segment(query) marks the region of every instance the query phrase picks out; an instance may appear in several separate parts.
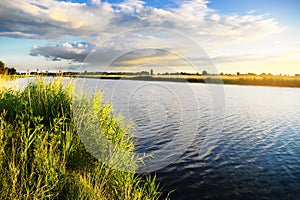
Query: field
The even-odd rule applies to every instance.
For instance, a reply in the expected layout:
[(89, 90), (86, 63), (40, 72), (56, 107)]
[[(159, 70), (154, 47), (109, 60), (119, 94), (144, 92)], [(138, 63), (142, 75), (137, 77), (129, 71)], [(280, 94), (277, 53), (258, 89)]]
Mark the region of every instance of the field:
[[(0, 81), (0, 181), (0, 199), (127, 199), (158, 199), (161, 194), (159, 184), (156, 183), (154, 176), (139, 176), (135, 173), (136, 165), (136, 160), (127, 160), (128, 164), (132, 166), (133, 172), (126, 172), (112, 168), (94, 158), (86, 149), (78, 135), (74, 119), (81, 120), (88, 115), (94, 117), (91, 121), (97, 121), (99, 126), (98, 130), (105, 134), (116, 147), (129, 152), (134, 152), (134, 145), (129, 135), (129, 129), (121, 118), (111, 115), (112, 109), (110, 105), (102, 101), (100, 93), (90, 98), (83, 94), (78, 97), (73, 96), (74, 85), (70, 81), (67, 85), (59, 78), (47, 83), (44, 79), (38, 79), (34, 82), (29, 84), (23, 91), (7, 85), (8, 80), (2, 77)], [(80, 104), (75, 108), (72, 104), (75, 97), (95, 107), (81, 116), (74, 116), (72, 109), (80, 109)]]

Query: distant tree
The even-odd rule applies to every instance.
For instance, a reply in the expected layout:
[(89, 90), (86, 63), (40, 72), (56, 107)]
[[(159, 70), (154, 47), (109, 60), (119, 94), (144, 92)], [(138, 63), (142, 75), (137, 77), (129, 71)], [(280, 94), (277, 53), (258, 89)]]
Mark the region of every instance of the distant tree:
[(13, 75), (17, 73), (15, 68), (9, 68), (5, 67), (5, 63), (2, 61), (0, 61), (0, 74)]
[(15, 68), (8, 68), (8, 73), (9, 75), (13, 75), (17, 74), (17, 72)]
[(5, 69), (5, 65), (4, 62), (0, 61), (0, 74), (3, 74)]
[(250, 72), (246, 75), (256, 76), (258, 74), (254, 73), (250, 73)]
[(202, 75), (208, 75), (208, 72), (205, 70), (203, 70)]
[(239, 76), (240, 74), (240, 72), (237, 72), (236, 75)]

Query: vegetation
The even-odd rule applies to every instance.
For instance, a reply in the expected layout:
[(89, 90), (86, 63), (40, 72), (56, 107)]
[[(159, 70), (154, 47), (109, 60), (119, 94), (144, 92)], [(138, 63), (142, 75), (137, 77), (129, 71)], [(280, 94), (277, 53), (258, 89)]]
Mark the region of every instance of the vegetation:
[[(288, 87), (300, 87), (300, 77), (298, 76), (288, 76), (264, 74), (260, 75), (255, 75), (241, 74), (239, 75), (226, 75), (220, 76), (224, 84), (246, 85), (263, 86), (269, 86)], [(215, 77), (211, 76), (208, 77), (206, 77), (207, 82), (208, 81), (215, 82), (217, 81)]]
[(114, 79), (132, 80), (155, 81), (183, 82), (199, 83), (218, 84), (224, 84), (243, 85), (266, 86), (291, 87), (300, 87), (300, 75), (292, 76), (270, 75), (265, 74), (259, 75), (243, 74), (233, 75), (209, 75), (204, 72), (205, 75), (196, 74), (168, 75), (165, 74), (161, 75), (76, 75), (73, 77), (86, 78)]
[(9, 68), (5, 67), (5, 63), (1, 61), (0, 62), (0, 75), (13, 75), (17, 74), (16, 69), (14, 68)]
[[(0, 87), (0, 188), (0, 199), (125, 199), (158, 199), (161, 194), (159, 187), (155, 182), (155, 177), (141, 177), (133, 173), (120, 171), (109, 167), (95, 159), (85, 148), (78, 135), (72, 114), (73, 88), (73, 83), (64, 84), (60, 78), (48, 83), (41, 79), (29, 84), (24, 90)], [(96, 116), (99, 124), (99, 130), (106, 135), (112, 143), (127, 151), (134, 151), (134, 146), (121, 120), (112, 116), (110, 105), (101, 101), (101, 96), (97, 95), (91, 98), (82, 96), (87, 103), (94, 106), (95, 110), (90, 110), (92, 116)]]

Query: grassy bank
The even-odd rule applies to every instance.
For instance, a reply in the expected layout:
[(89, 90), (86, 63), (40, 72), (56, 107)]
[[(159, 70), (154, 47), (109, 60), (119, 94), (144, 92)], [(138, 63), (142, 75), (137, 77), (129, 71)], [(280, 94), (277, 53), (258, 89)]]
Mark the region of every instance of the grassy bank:
[[(133, 173), (125, 172), (110, 168), (97, 160), (86, 150), (77, 133), (72, 113), (73, 83), (64, 85), (61, 78), (48, 83), (43, 80), (38, 80), (30, 84), (23, 90), (1, 87), (6, 80), (1, 79), (0, 92), (0, 199), (158, 199), (161, 193), (154, 177), (140, 177)], [(127, 132), (127, 128), (121, 120), (112, 116), (110, 105), (101, 102), (101, 95), (90, 98), (85, 98), (86, 102), (99, 108), (88, 112), (97, 112), (90, 116), (96, 116), (99, 123), (99, 130), (106, 135), (116, 146), (127, 151), (134, 151), (134, 146)], [(100, 108), (99, 103), (103, 104)]]
[(203, 76), (199, 75), (157, 75), (145, 76), (123, 75), (77, 75), (73, 77), (88, 78), (113, 79), (132, 80), (155, 81), (183, 82), (200, 83), (220, 84), (241, 85), (265, 86), (291, 87), (300, 87), (300, 76), (290, 76), (268, 75), (222, 75), (218, 76), (208, 75)]

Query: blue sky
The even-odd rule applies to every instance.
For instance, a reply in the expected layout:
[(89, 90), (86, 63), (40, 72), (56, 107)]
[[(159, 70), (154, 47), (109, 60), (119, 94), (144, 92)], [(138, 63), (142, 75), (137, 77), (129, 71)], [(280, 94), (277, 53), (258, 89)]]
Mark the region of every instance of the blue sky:
[(299, 10), (300, 6), (300, 1), (296, 0), (242, 0), (244, 1), (236, 0), (211, 0), (210, 6), (218, 10), (223, 13), (239, 13), (241, 14), (246, 13), (252, 10), (258, 13), (268, 13), (272, 17), (276, 18), (278, 21), (287, 25), (300, 25), (299, 18), (300, 18), (300, 14)]
[[(209, 1), (201, 0), (189, 0), (185, 1), (173, 0), (160, 1), (156, 0), (150, 1), (120, 0), (110, 1), (91, 0), (87, 1), (75, 0), (65, 2), (52, 0), (34, 0), (22, 1), (13, 0), (0, 3), (0, 60), (4, 61), (8, 67), (14, 67), (20, 71), (41, 69), (60, 70), (78, 70), (85, 69), (98, 71), (105, 69), (105, 65), (115, 59), (114, 68), (109, 69), (122, 71), (145, 70), (147, 65), (158, 66), (156, 71), (193, 71), (182, 62), (182, 58), (193, 61), (195, 65), (202, 66), (196, 70), (202, 70), (206, 66), (201, 58), (208, 56), (214, 64), (217, 72), (234, 73), (238, 71), (243, 73), (252, 72), (258, 73), (269, 72), (276, 74), (290, 74), (299, 73), (300, 69), (300, 33), (300, 12), (298, 12), (300, 1), (294, 0), (213, 0)], [(97, 62), (90, 62), (89, 55), (94, 48), (98, 50), (99, 58)], [(162, 54), (159, 49), (166, 49), (170, 52)], [(192, 41), (204, 51), (198, 51)], [(150, 31), (149, 27), (157, 27)], [(152, 49), (145, 52), (144, 48)], [(130, 31), (137, 28), (139, 31)], [(176, 58), (175, 54), (182, 56)], [(118, 56), (123, 58), (118, 60)]]

